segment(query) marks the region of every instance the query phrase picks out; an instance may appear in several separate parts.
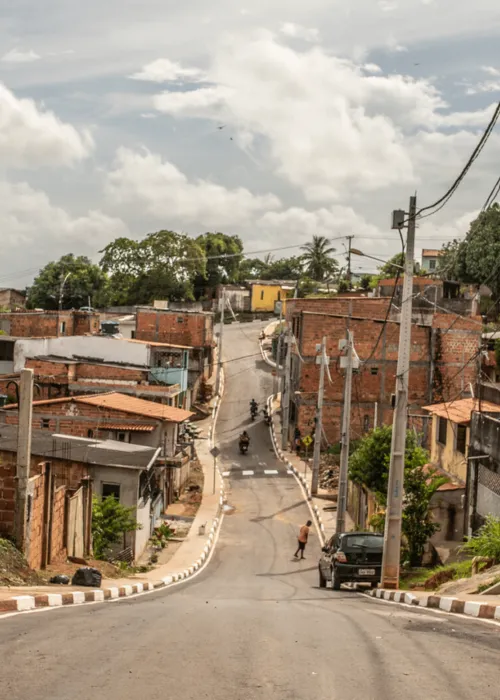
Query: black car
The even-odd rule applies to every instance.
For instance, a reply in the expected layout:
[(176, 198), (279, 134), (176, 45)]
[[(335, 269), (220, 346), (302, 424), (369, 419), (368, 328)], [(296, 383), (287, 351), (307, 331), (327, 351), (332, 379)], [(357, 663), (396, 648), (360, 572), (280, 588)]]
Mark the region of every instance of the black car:
[(348, 532), (334, 535), (322, 550), (322, 555), (319, 562), (319, 584), (323, 589), (331, 580), (333, 590), (339, 590), (342, 583), (351, 582), (358, 582), (369, 583), (374, 589), (381, 580), (383, 545), (384, 539), (383, 535), (369, 532)]

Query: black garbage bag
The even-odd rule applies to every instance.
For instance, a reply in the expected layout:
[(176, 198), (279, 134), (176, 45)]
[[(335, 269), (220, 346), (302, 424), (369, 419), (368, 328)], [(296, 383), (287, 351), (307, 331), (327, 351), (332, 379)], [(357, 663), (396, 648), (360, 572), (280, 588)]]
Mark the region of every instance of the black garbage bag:
[(72, 579), (72, 585), (79, 586), (83, 586), (94, 587), (99, 588), (101, 585), (102, 575), (97, 569), (90, 567), (82, 567), (77, 570), (74, 575)]
[(49, 583), (56, 584), (61, 584), (68, 585), (70, 582), (70, 578), (66, 575), (57, 575), (50, 578)]

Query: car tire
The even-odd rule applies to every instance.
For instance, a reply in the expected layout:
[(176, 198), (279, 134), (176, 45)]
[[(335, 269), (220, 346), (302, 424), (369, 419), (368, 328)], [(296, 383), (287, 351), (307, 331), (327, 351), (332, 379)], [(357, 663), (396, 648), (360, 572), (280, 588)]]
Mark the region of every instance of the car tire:
[(378, 583), (380, 582), (371, 582), (370, 584), (370, 588), (372, 589), (376, 589), (378, 587)]
[(341, 586), (341, 582), (335, 570), (336, 569), (333, 569), (332, 574), (332, 586), (333, 590), (338, 591), (339, 591)]
[(324, 576), (323, 575), (320, 567), (318, 567), (319, 577), (319, 587), (322, 588), (326, 588), (326, 584), (327, 582)]

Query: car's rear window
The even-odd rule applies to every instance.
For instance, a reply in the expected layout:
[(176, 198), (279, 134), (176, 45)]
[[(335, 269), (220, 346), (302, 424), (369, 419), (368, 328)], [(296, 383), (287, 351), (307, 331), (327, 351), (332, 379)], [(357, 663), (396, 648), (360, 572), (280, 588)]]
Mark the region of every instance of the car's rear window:
[(342, 549), (361, 548), (375, 549), (382, 550), (383, 548), (383, 538), (374, 535), (366, 534), (351, 535), (343, 538), (342, 543)]

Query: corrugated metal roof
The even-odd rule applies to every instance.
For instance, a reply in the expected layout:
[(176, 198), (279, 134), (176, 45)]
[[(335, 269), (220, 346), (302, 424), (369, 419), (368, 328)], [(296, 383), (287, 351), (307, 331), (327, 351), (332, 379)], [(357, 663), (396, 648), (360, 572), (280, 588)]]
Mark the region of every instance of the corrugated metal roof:
[[(466, 398), (459, 400), (426, 406), (423, 408), (432, 414), (446, 419), (458, 424), (466, 424), (470, 422), (472, 411), (479, 411), (479, 399)], [(494, 413), (500, 413), (500, 405), (495, 404), (487, 401), (481, 401), (481, 410), (485, 412)]]
[[(116, 392), (110, 392), (96, 395), (87, 395), (72, 397), (68, 397), (46, 400), (34, 401), (32, 406), (48, 405), (62, 403), (80, 403), (98, 406), (128, 413), (176, 423), (180, 423), (188, 419), (194, 415), (192, 412), (127, 395)], [(19, 408), (17, 404), (10, 404), (2, 410), (10, 410)]]

